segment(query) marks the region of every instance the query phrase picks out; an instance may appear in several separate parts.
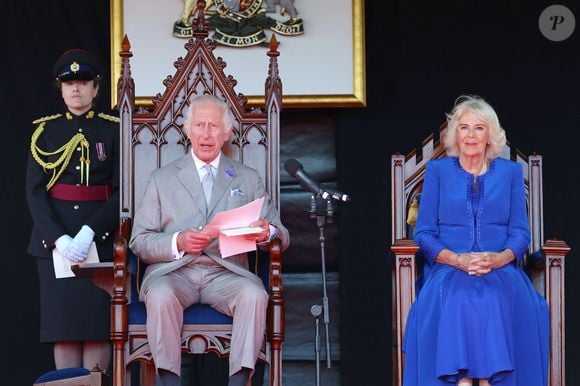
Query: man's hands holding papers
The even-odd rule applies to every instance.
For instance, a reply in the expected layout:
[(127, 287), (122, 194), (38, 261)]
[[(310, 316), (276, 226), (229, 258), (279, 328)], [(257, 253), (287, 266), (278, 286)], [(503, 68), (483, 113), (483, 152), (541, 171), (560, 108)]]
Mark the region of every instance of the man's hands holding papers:
[[(264, 219), (260, 219), (251, 223), (249, 227), (245, 229), (250, 229), (255, 231), (255, 233), (249, 233), (244, 236), (248, 240), (253, 240), (257, 243), (261, 243), (267, 241), (268, 241), (270, 232), (269, 227), (269, 222)], [(223, 230), (222, 233), (226, 233)]]
[(262, 243), (269, 240), (269, 223), (267, 220), (262, 219), (249, 223), (249, 226), (238, 227), (222, 229), (220, 233), (228, 237), (239, 236), (244, 236), (244, 239), (254, 242), (258, 243)]
[(269, 222), (264, 219), (259, 219), (249, 223), (249, 225), (222, 229), (219, 232), (219, 246), (222, 259), (236, 254), (256, 250), (256, 244), (262, 243), (269, 240), (270, 235)]
[(212, 239), (216, 237), (215, 234), (212, 238), (211, 232), (208, 232), (208, 230), (189, 229), (179, 233), (177, 237), (177, 247), (179, 251), (183, 251), (187, 253), (191, 253), (196, 254), (200, 253), (208, 246)]
[(183, 252), (197, 254), (202, 253), (214, 238), (218, 238), (221, 257), (224, 258), (237, 254), (257, 249), (256, 248), (256, 243), (262, 243), (269, 240), (270, 234), (270, 227), (268, 221), (259, 217), (264, 200), (264, 196), (246, 205), (226, 211), (216, 213), (211, 222), (201, 229), (197, 229), (193, 228), (182, 231), (177, 235), (176, 241), (178, 250)]
[(250, 223), (247, 227), (228, 228), (220, 231), (217, 227), (210, 225), (201, 230), (195, 229), (190, 229), (180, 232), (177, 237), (177, 247), (179, 251), (196, 254), (202, 252), (214, 238), (219, 237), (220, 233), (227, 237), (240, 237), (248, 242), (257, 243), (262, 243), (269, 240), (269, 221), (262, 219)]

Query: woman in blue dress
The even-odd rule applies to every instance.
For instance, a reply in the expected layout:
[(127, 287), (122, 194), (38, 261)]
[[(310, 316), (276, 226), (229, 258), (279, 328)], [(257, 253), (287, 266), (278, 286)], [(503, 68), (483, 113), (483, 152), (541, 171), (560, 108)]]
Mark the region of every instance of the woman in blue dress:
[(459, 98), (448, 120), (448, 126), (443, 139), (448, 157), (430, 161), (427, 165), (414, 239), (425, 257), (424, 283), (409, 314), (403, 347), (405, 354), (404, 386), (472, 385), (474, 379), (478, 379), (480, 386), (497, 385), (508, 386), (547, 386), (549, 329), (548, 308), (546, 302), (535, 290), (520, 265), (530, 241), (522, 168), (519, 164), (499, 157), (506, 143), (505, 133), (493, 108), (480, 97), (466, 96)]

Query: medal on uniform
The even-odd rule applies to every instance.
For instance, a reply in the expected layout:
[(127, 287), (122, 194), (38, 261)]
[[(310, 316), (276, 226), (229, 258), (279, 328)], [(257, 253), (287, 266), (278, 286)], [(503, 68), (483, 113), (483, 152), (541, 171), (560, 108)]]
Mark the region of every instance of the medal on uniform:
[(99, 141), (96, 145), (97, 157), (99, 161), (104, 161), (106, 160), (106, 156), (105, 147), (104, 143), (100, 142)]

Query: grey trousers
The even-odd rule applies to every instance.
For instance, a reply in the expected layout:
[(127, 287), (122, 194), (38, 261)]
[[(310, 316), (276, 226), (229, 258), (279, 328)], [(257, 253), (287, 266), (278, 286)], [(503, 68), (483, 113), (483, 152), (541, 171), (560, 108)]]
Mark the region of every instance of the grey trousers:
[(248, 278), (236, 274), (215, 263), (194, 262), (158, 278), (150, 284), (144, 296), (147, 312), (147, 335), (156, 369), (165, 369), (179, 375), (181, 370), (181, 332), (183, 324), (183, 310), (191, 305), (199, 303), (207, 304), (219, 311), (233, 317), (232, 339), (230, 343), (229, 374), (232, 375), (243, 367), (253, 369), (264, 340), (268, 294), (262, 286)]

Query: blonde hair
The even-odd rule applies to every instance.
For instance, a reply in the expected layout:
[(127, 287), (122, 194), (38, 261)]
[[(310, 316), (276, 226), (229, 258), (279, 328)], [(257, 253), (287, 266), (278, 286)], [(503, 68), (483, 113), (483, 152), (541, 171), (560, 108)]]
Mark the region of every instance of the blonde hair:
[(502, 154), (507, 141), (504, 129), (500, 125), (498, 117), (492, 106), (479, 96), (469, 95), (463, 95), (456, 99), (454, 107), (451, 113), (446, 114), (447, 120), (447, 127), (443, 135), (443, 144), (446, 150), (448, 156), (459, 156), (459, 147), (456, 141), (457, 130), (460, 117), (467, 112), (471, 112), (479, 118), (485, 121), (489, 126), (490, 131), (489, 142), (486, 148), (485, 157), (490, 160), (496, 158)]

